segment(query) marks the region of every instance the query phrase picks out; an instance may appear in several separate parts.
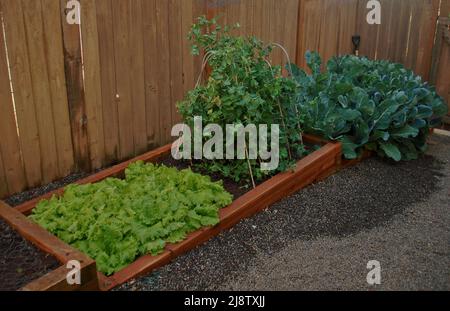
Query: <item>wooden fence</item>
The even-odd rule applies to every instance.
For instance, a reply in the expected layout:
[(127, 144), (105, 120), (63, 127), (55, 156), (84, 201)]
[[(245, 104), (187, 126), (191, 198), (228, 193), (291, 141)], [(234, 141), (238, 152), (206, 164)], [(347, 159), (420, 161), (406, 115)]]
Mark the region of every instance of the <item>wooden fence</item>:
[(449, 120), (450, 116), (450, 17), (443, 17), (449, 15), (447, 14), (439, 18), (438, 27), (435, 44), (433, 51), (433, 58), (430, 76), (431, 82), (436, 85), (436, 88), (438, 92), (447, 102), (449, 109)]
[[(191, 57), (186, 36), (192, 23), (200, 15), (222, 15), (221, 22), (229, 24), (239, 22), (242, 27), (237, 33), (255, 35), (267, 42), (279, 43), (285, 47), (293, 61), (304, 67), (304, 54), (306, 50), (318, 50), (325, 60), (336, 54), (352, 53), (351, 36), (358, 33), (361, 37), (361, 53), (372, 58), (383, 58), (401, 62), (425, 78), (429, 78), (438, 12), (448, 10), (450, 0), (382, 0), (382, 25), (370, 25), (366, 23), (367, 0), (81, 0), (81, 26), (67, 24), (66, 19), (66, 0), (0, 0), (0, 10), (2, 19), (0, 44), (0, 197), (44, 184), (80, 170), (88, 171), (112, 164), (169, 142), (171, 127), (180, 120), (175, 105), (193, 85), (200, 72), (200, 57)], [(448, 80), (449, 64), (444, 61), (448, 55), (441, 56), (439, 80)], [(276, 49), (271, 60), (278, 65), (288, 61), (280, 49)]]
[(381, 25), (369, 25), (365, 19), (369, 11), (366, 7), (368, 1), (362, 0), (332, 0), (318, 1), (310, 0), (302, 2), (304, 7), (301, 11), (303, 15), (300, 19), (300, 27), (306, 34), (299, 37), (298, 61), (304, 65), (302, 56), (306, 50), (319, 50), (325, 59), (337, 54), (352, 53), (351, 35), (356, 34), (361, 35), (361, 43), (360, 50), (361, 54), (374, 59), (387, 59), (402, 63), (427, 79), (429, 72), (434, 35), (440, 0), (381, 0)]

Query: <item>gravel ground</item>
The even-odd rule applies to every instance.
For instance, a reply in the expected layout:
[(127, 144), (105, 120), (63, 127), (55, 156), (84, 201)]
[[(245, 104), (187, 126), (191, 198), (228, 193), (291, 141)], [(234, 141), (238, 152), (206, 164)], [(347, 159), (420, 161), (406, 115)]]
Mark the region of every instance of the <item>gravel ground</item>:
[[(151, 274), (123, 285), (119, 290), (355, 290), (450, 290), (450, 258), (449, 254), (450, 236), (450, 192), (450, 138), (434, 135), (433, 140), (440, 143), (431, 145), (427, 155), (416, 161), (398, 164), (387, 163), (377, 159), (369, 159), (354, 167), (347, 169), (276, 204), (266, 211), (240, 223), (235, 227)], [(379, 260), (382, 271), (382, 284), (370, 288), (365, 280), (368, 270), (366, 266), (369, 260)]]
[(30, 282), (61, 266), (55, 258), (42, 252), (24, 239), (9, 226), (4, 221), (0, 220), (0, 291), (13, 291), (18, 289)]

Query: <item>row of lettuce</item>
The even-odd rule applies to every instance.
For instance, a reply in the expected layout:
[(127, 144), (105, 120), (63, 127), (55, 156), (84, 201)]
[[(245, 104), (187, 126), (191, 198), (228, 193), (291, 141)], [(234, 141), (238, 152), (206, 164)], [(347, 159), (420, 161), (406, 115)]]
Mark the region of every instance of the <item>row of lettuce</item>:
[(110, 178), (94, 184), (78, 185), (71, 185), (66, 188), (63, 196), (41, 201), (33, 211), (31, 218), (53, 234), (96, 260), (97, 269), (107, 275), (113, 274), (131, 263), (140, 256), (147, 254), (157, 255), (163, 251), (167, 243), (175, 243), (184, 240), (188, 234), (203, 227), (216, 225), (219, 221), (218, 210), (232, 203), (232, 195), (225, 191), (220, 182), (212, 183), (210, 177), (194, 173), (188, 169), (181, 171), (161, 165), (147, 164), (137, 162), (130, 165), (126, 170), (124, 179)]

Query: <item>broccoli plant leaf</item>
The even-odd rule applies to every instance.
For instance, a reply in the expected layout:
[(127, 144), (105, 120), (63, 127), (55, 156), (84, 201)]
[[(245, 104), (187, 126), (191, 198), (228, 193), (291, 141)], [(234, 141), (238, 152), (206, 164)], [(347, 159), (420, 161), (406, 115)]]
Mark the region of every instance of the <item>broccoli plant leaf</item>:
[(297, 95), (298, 109), (304, 113), (303, 124), (306, 131), (328, 139), (339, 140), (343, 143), (344, 158), (353, 159), (365, 148), (398, 161), (415, 159), (426, 150), (426, 139), (430, 128), (437, 127), (440, 123), (440, 118), (446, 114), (448, 109), (442, 98), (436, 94), (435, 89), (401, 65), (385, 61), (376, 61), (349, 55), (332, 58), (328, 63), (326, 72), (318, 72), (321, 61), (317, 53), (308, 52), (306, 56), (308, 65), (313, 69), (313, 73), (309, 75), (294, 65), (292, 70), (298, 78), (294, 79), (301, 84)]
[(380, 146), (381, 150), (383, 150), (387, 157), (388, 157), (398, 162), (399, 161), (402, 159), (402, 156), (400, 151), (396, 145), (389, 143), (381, 143)]

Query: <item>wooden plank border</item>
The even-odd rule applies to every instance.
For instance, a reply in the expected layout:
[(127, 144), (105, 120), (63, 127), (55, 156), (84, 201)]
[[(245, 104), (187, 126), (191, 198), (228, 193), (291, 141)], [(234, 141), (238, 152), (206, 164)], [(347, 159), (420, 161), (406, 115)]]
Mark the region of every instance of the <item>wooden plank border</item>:
[[(35, 223), (30, 220), (23, 214), (17, 210), (0, 201), (0, 217), (27, 240), (31, 242), (43, 251), (52, 255), (63, 264), (61, 267), (26, 285), (20, 290), (29, 291), (41, 291), (58, 290), (71, 291), (87, 289), (98, 289), (98, 281), (96, 271), (96, 265), (95, 261), (76, 249), (68, 245)], [(83, 283), (80, 285), (68, 285), (66, 278), (69, 271), (66, 267), (67, 263), (72, 260), (77, 260), (81, 265), (81, 279)]]
[[(328, 142), (306, 134), (303, 139), (308, 143), (323, 145), (320, 149), (298, 161), (295, 169), (277, 175), (237, 199), (229, 206), (220, 210), (219, 214), (220, 220), (219, 224), (213, 227), (203, 228), (191, 234), (183, 241), (175, 244), (168, 244), (163, 253), (157, 256), (146, 255), (139, 258), (128, 266), (109, 277), (97, 271), (99, 289), (104, 291), (112, 289), (134, 278), (150, 272), (168, 263), (178, 256), (196, 247), (222, 232), (232, 227), (243, 219), (251, 216), (268, 207), (286, 196), (290, 195), (316, 181), (322, 180), (336, 172), (341, 166), (342, 147), (340, 143)], [(87, 259), (85, 255), (77, 251), (24, 216), (30, 213), (40, 200), (49, 198), (53, 195), (61, 195), (64, 190), (59, 189), (24, 204), (14, 209), (3, 203), (0, 216), (4, 218), (21, 234), (44, 251), (53, 255), (61, 261), (66, 263), (72, 254), (83, 256), (87, 262), (92, 263), (92, 259)], [(121, 176), (130, 163), (141, 160), (145, 162), (155, 162), (162, 157), (170, 153), (171, 145), (167, 145), (105, 170), (79, 181), (78, 184), (97, 182), (109, 177)], [(41, 289), (51, 289), (58, 288), (59, 285), (49, 286), (54, 278), (59, 279), (54, 275), (59, 275), (60, 280), (64, 275), (61, 268), (43, 277), (47, 286)], [(26, 289), (34, 290), (40, 288), (33, 281)], [(14, 222), (13, 219), (20, 219), (20, 222)], [(35, 231), (30, 233), (30, 227)], [(85, 286), (92, 286), (91, 282)]]

